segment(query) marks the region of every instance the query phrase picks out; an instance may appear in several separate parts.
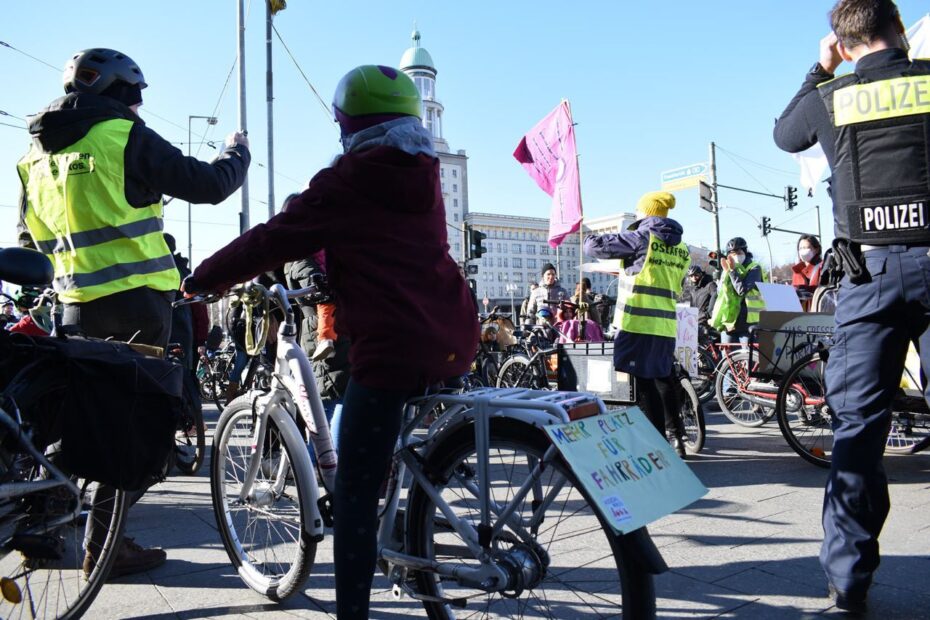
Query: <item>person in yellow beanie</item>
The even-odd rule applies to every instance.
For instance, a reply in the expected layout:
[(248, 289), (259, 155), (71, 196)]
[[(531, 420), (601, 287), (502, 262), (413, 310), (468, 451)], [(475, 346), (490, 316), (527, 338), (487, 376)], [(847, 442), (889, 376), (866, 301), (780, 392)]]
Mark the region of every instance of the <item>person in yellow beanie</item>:
[(683, 228), (678, 222), (668, 217), (668, 213), (675, 205), (675, 198), (671, 193), (659, 191), (644, 194), (637, 203), (636, 220), (626, 231), (614, 234), (588, 235), (584, 242), (584, 254), (597, 258), (621, 260), (616, 309), (613, 324), (618, 330), (614, 343), (614, 365), (616, 370), (629, 373), (637, 379), (639, 405), (659, 431), (668, 434), (679, 456), (685, 458), (684, 434), (673, 362), (677, 330), (676, 301), (690, 264), (690, 255), (686, 244), (682, 242)]

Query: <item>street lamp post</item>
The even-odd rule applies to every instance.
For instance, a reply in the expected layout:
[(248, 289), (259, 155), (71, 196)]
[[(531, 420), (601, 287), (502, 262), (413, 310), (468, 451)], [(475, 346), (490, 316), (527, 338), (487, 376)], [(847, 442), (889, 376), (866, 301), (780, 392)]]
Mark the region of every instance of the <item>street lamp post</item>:
[[(191, 155), (191, 119), (205, 119), (208, 125), (216, 125), (219, 120), (215, 117), (211, 116), (193, 115), (189, 115), (188, 120), (188, 131), (187, 154), (189, 158)], [(188, 258), (191, 268), (193, 268), (192, 241), (192, 213), (191, 204), (188, 200), (187, 207), (188, 239)]]

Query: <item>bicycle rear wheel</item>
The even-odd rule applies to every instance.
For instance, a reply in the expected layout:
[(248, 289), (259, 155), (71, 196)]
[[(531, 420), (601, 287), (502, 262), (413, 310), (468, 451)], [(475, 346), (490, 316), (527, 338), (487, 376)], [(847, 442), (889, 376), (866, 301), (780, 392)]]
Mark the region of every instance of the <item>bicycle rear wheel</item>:
[(700, 403), (705, 403), (709, 401), (714, 397), (716, 392), (715, 385), (715, 377), (716, 363), (710, 351), (705, 348), (700, 348), (698, 354), (698, 365), (697, 374), (690, 379), (692, 385), (698, 397)]
[(182, 413), (175, 436), (175, 467), (184, 475), (195, 475), (203, 464), (205, 453), (205, 429), (202, 408), (193, 403), (185, 391)]
[(684, 442), (687, 453), (696, 454), (702, 450), (705, 442), (705, 422), (702, 407), (696, 392), (689, 378), (681, 376), (679, 397), (680, 401), (680, 413), (685, 431)]
[(548, 381), (535, 364), (531, 363), (530, 359), (522, 355), (512, 355), (505, 360), (499, 369), (496, 386), (500, 388), (509, 387), (516, 387), (534, 389), (548, 389)]
[(830, 468), (833, 442), (832, 415), (826, 401), (826, 388), (824, 376), (829, 351), (823, 350), (811, 353), (796, 362), (784, 376), (776, 401), (776, 417), (782, 434), (791, 448), (804, 459), (818, 467)]
[(211, 490), (216, 521), (229, 558), (243, 580), (251, 588), (273, 600), (282, 600), (296, 592), (303, 586), (314, 562), (317, 545), (306, 531), (305, 524), (310, 515), (305, 514), (301, 500), (313, 493), (305, 476), (313, 475), (312, 470), (304, 471), (294, 465), (301, 450), (308, 464), (307, 445), (299, 440), (296, 429), (291, 433), (277, 427), (272, 417), (268, 418), (266, 438), (262, 444), (262, 460), (248, 497), (242, 501), (239, 496), (250, 464), (256, 416), (252, 411), (251, 394), (246, 394), (235, 399), (228, 404), (217, 425), (212, 452), (211, 473)]
[[(490, 542), (499, 562), (523, 567), (523, 592), (485, 593), (423, 571), (415, 574), (419, 592), (436, 597), (471, 597), (468, 610), (461, 611), (461, 617), (534, 617), (550, 618), (618, 616), (621, 612), (629, 618), (654, 618), (655, 608), (653, 577), (626, 548), (593, 506), (590, 497), (558, 455), (548, 460), (539, 475), (536, 492), (529, 495), (515, 512), (532, 536), (528, 541), (507, 524)], [(465, 425), (446, 431), (429, 452), (424, 468), (437, 483), (437, 491), (455, 512), (457, 518), (475, 526), (480, 522), (479, 502), (472, 490), (478, 486), (474, 426)], [(489, 481), (492, 504), (506, 505), (532, 472), (534, 463), (544, 459), (550, 443), (540, 430), (508, 418), (491, 420)], [(419, 485), (409, 492), (406, 543), (409, 553), (441, 562), (473, 567), (478, 564), (448, 520)], [(435, 602), (423, 602), (430, 619), (457, 618), (451, 606)]]

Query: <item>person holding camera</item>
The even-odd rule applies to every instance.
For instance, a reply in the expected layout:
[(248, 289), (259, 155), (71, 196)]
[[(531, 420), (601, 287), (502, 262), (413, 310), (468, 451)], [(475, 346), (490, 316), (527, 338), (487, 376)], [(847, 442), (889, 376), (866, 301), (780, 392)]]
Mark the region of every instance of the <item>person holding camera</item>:
[[(824, 540), (820, 557), (832, 596), (838, 608), (860, 614), (866, 607), (866, 596), (880, 560), (878, 538), (890, 507), (887, 479), (881, 462), (890, 426), (890, 405), (900, 382), (909, 342), (917, 342), (924, 371), (930, 370), (930, 256), (930, 187), (926, 181), (930, 161), (930, 95), (930, 61), (909, 59), (904, 27), (897, 6), (890, 0), (839, 0), (830, 13), (832, 31), (820, 41), (819, 59), (807, 73), (801, 87), (777, 122), (774, 133), (775, 144), (787, 152), (800, 152), (819, 142), (833, 172), (830, 182), (835, 224), (834, 250), (844, 269), (835, 316), (836, 325), (826, 373), (827, 400), (833, 417), (834, 443), (823, 511)], [(834, 73), (843, 61), (855, 63), (853, 72), (836, 78)]]
[(723, 271), (710, 323), (711, 327), (720, 332), (721, 342), (725, 344), (737, 341), (748, 346), (749, 338), (749, 327), (759, 322), (760, 313), (764, 308), (764, 303), (756, 285), (765, 279), (760, 265), (753, 260), (753, 256), (748, 250), (747, 242), (741, 237), (734, 237), (728, 241), (725, 255), (720, 260), (720, 267)]

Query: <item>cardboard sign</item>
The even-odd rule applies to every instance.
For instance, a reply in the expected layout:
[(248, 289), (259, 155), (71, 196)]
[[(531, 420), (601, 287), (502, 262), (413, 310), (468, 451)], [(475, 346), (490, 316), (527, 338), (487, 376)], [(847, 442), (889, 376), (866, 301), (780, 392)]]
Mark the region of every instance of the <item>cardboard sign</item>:
[(676, 307), (677, 329), (675, 357), (679, 363), (692, 377), (697, 376), (698, 368), (698, 309), (684, 304), (678, 304)]
[(758, 359), (758, 365), (752, 373), (764, 376), (777, 376), (787, 373), (793, 363), (816, 348), (818, 341), (829, 342), (834, 330), (835, 319), (832, 314), (795, 312), (778, 312), (762, 311), (757, 333), (758, 355), (753, 354), (753, 363)]
[(636, 406), (611, 411), (603, 415), (544, 428), (592, 498), (594, 504), (617, 533), (628, 533), (687, 506), (709, 492)]

